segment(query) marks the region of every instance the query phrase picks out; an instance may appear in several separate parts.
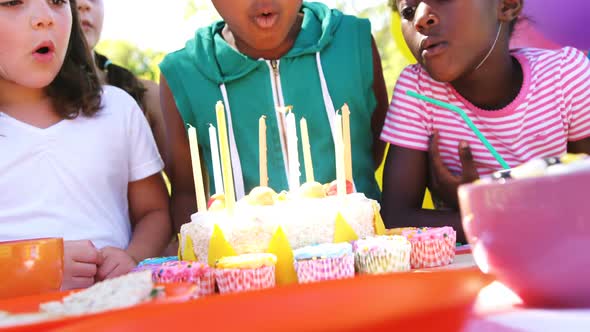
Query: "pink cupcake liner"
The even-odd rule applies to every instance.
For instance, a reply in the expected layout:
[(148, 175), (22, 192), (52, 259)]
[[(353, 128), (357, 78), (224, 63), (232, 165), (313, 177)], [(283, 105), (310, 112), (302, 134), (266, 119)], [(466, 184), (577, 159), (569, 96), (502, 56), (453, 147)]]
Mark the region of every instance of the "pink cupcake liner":
[(299, 283), (306, 283), (338, 279), (351, 278), (355, 276), (355, 263), (353, 254), (348, 254), (342, 257), (334, 258), (311, 259), (303, 260), (299, 260), (295, 262), (295, 267), (297, 274)]
[(413, 269), (438, 267), (451, 264), (453, 261), (455, 256), (456, 234), (454, 232), (443, 238), (414, 240), (410, 239), (412, 246), (412, 251), (410, 257), (410, 262)]
[(220, 293), (224, 294), (228, 293), (232, 293), (269, 288), (275, 287), (275, 266), (264, 266), (256, 269), (215, 269), (215, 277)]
[(167, 262), (161, 265), (158, 269), (154, 270), (152, 276), (154, 281), (160, 283), (172, 283), (183, 282), (199, 284), (199, 296), (205, 296), (215, 294), (215, 279), (213, 271), (206, 264), (195, 262), (177, 261), (179, 262)]

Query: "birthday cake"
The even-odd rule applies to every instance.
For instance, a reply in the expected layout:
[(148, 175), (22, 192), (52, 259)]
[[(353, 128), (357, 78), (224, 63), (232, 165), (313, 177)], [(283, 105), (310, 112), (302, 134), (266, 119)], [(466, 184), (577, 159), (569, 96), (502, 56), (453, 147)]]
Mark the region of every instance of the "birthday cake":
[(227, 209), (213, 210), (192, 215), (191, 222), (182, 226), (180, 236), (181, 252), (186, 252), (192, 246), (195, 260), (212, 265), (217, 257), (213, 258), (210, 251), (220, 240), (233, 250), (233, 254), (237, 255), (268, 252), (271, 242), (277, 235), (280, 229), (286, 237), (289, 246), (293, 250), (312, 245), (365, 238), (376, 234), (376, 216), (379, 221), (379, 204), (360, 193), (354, 193), (341, 196), (326, 196), (317, 185), (315, 190), (309, 190), (303, 195), (282, 193), (277, 195), (270, 188), (258, 189), (238, 202), (232, 214)]

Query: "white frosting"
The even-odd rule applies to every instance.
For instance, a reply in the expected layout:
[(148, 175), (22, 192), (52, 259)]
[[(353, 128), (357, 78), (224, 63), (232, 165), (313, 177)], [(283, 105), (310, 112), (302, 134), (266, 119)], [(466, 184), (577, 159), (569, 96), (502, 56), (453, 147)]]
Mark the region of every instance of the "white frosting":
[(341, 198), (333, 196), (319, 199), (293, 199), (279, 202), (272, 206), (253, 206), (243, 201), (238, 202), (233, 216), (229, 216), (226, 211), (214, 211), (193, 214), (190, 222), (181, 227), (181, 242), (184, 246), (187, 235), (191, 237), (194, 247), (194, 251), (199, 260), (206, 263), (208, 259), (209, 242), (215, 223), (221, 228), (226, 238), (238, 255), (250, 253), (262, 253), (267, 251), (270, 242), (278, 226), (282, 226), (285, 233), (293, 250), (310, 245), (333, 242), (336, 217), (339, 211), (344, 218), (360, 238), (371, 236), (375, 235), (374, 223), (373, 200), (366, 198), (362, 193), (348, 195)]

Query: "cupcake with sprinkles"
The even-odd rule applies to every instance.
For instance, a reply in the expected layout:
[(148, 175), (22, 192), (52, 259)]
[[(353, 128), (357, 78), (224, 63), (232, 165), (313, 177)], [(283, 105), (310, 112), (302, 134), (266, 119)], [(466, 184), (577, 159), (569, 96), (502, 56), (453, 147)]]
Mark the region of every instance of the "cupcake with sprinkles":
[(295, 261), (294, 263), (299, 283), (306, 283), (338, 279), (350, 278), (354, 277), (354, 256), (352, 250), (352, 245), (349, 243), (328, 243), (318, 245), (310, 246), (298, 249), (293, 252)]
[(402, 272), (409, 271), (411, 267), (410, 262), (411, 249), (412, 247), (409, 241), (403, 236), (396, 235), (394, 236), (385, 236), (373, 237), (356, 241), (353, 246), (355, 258), (355, 264), (358, 272), (362, 274), (380, 274), (396, 272)]
[(171, 256), (167, 257), (161, 257), (149, 258), (142, 261), (137, 265), (138, 266), (131, 271), (133, 272), (137, 272), (147, 270), (154, 272), (152, 271), (157, 271), (164, 263), (178, 261), (178, 257), (176, 256)]
[(207, 265), (199, 262), (177, 261), (170, 261), (162, 264), (159, 269), (155, 270), (153, 273), (153, 278), (155, 282), (162, 283), (193, 283), (199, 285), (199, 296), (205, 296), (215, 294), (215, 278), (212, 269)]
[(277, 259), (275, 255), (266, 253), (260, 254), (246, 254), (237, 256), (225, 257), (218, 260), (216, 264), (215, 277), (220, 293), (232, 293), (255, 290), (270, 288), (274, 287), (276, 283), (275, 270)]
[(422, 268), (429, 268), (447, 265), (452, 263), (455, 256), (456, 236), (455, 230), (450, 226), (437, 228), (426, 228), (412, 229), (403, 231), (403, 236), (410, 241), (412, 248), (410, 259), (411, 267), (415, 269)]

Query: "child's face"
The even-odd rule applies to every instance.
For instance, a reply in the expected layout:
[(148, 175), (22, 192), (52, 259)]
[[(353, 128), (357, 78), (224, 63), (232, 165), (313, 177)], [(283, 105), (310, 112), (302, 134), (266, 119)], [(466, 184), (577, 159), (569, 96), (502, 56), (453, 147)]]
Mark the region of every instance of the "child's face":
[(250, 48), (262, 51), (272, 50), (277, 48), (286, 40), (296, 21), (301, 5), (302, 0), (212, 0), (213, 4), (228, 26), (235, 38), (249, 46)]
[(68, 46), (72, 25), (72, 14), (69, 2), (62, 0), (0, 0), (0, 31), (4, 32), (0, 34), (0, 81), (7, 81), (31, 88), (43, 88), (49, 85), (56, 77), (63, 63)]
[[(418, 61), (436, 81), (451, 82), (466, 75), (477, 67), (490, 49), (498, 31), (499, 23), (497, 14), (498, 0), (396, 0), (397, 8), (402, 18), (402, 31), (405, 39), (411, 51)], [(503, 28), (508, 29), (506, 23)]]
[(103, 0), (78, 0), (77, 5), (80, 23), (84, 33), (85, 37), (90, 48), (94, 49), (95, 45), (99, 42), (103, 26), (104, 16), (104, 9)]

